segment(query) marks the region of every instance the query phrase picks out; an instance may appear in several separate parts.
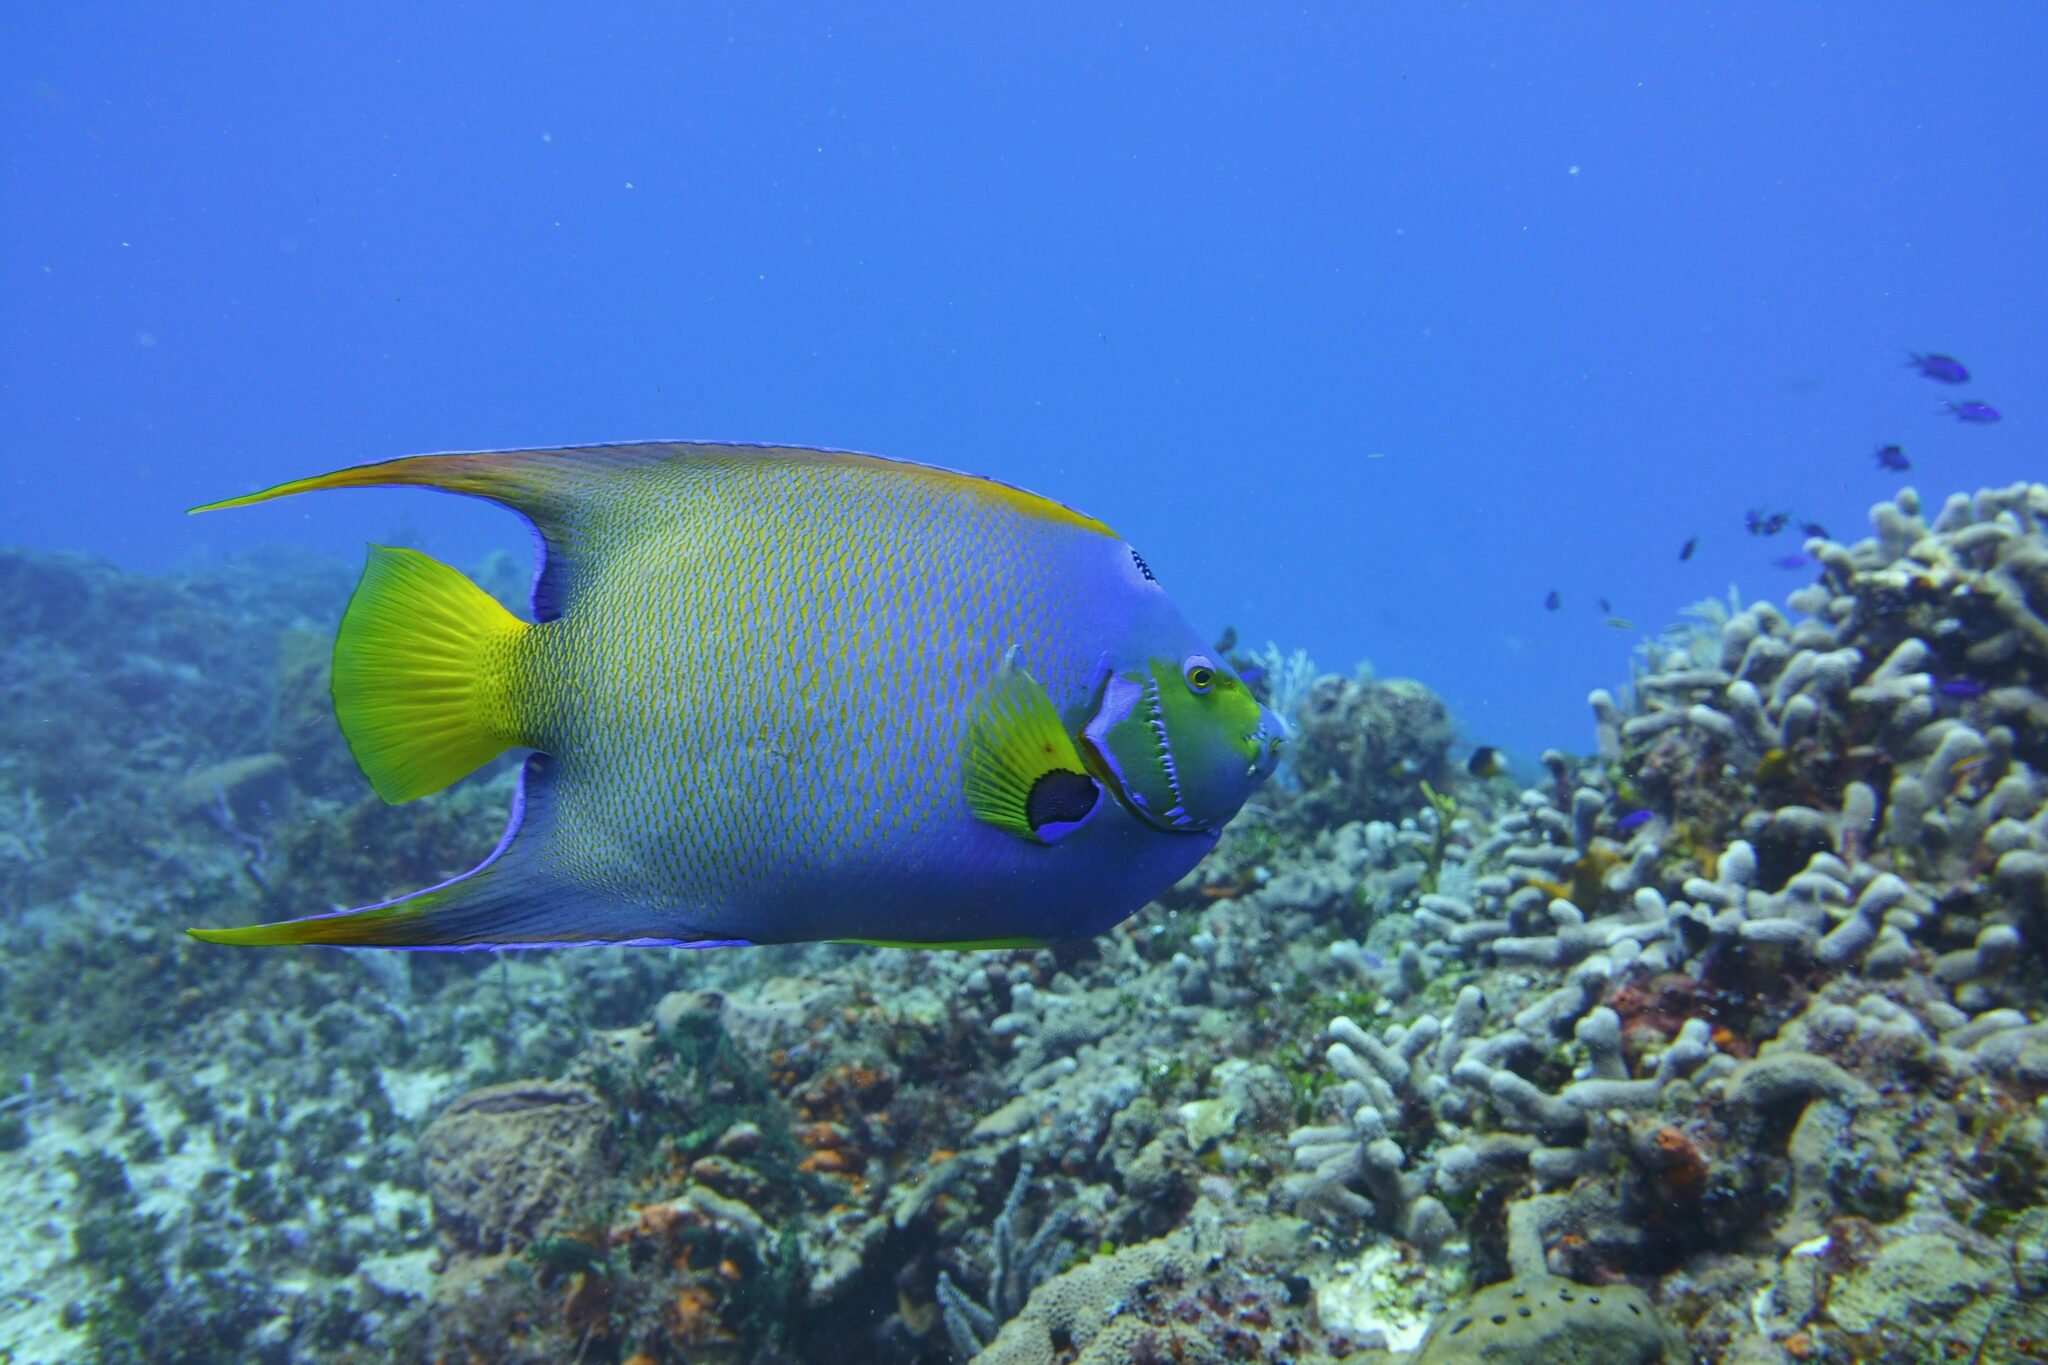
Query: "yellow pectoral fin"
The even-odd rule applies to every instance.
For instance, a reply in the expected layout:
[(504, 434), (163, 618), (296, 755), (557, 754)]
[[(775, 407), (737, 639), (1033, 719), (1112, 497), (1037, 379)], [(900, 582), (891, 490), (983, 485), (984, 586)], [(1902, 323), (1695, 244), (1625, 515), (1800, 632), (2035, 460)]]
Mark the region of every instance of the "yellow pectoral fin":
[(1013, 649), (981, 693), (969, 715), (963, 761), (963, 784), (968, 805), (977, 818), (1033, 842), (1053, 843), (1080, 826), (1099, 806), (1101, 793), (1042, 685), (1015, 661)]

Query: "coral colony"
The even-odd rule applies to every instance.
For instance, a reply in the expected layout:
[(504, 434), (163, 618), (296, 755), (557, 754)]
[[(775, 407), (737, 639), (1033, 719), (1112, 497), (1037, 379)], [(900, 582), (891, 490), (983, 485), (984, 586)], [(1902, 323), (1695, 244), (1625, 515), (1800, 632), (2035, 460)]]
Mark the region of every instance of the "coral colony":
[[(1807, 581), (1779, 604), (1708, 603), (1647, 646), (1626, 684), (1594, 692), (1582, 743), (1526, 765), (1457, 744), (1445, 705), (1420, 682), (1325, 675), (1275, 647), (1237, 660), (1297, 729), (1285, 766), (1195, 872), (1112, 934), (1050, 949), (930, 953), (817, 946), (685, 955), (640, 949), (454, 958), (299, 950), (223, 958), (179, 931), (425, 884), (471, 865), (496, 836), (509, 770), (394, 813), (364, 793), (327, 715), (320, 637), (347, 587), (337, 570), (232, 565), (160, 582), (57, 556), (0, 555), (0, 887), (5, 909), (0, 1177), (8, 1184), (0, 1353), (23, 1360), (978, 1362), (2021, 1361), (2048, 1351), (2048, 958), (2048, 486), (1957, 495), (1930, 513), (1910, 490), (1874, 507), (1866, 539), (1806, 538)], [(498, 563), (484, 584), (516, 598), (517, 566)]]

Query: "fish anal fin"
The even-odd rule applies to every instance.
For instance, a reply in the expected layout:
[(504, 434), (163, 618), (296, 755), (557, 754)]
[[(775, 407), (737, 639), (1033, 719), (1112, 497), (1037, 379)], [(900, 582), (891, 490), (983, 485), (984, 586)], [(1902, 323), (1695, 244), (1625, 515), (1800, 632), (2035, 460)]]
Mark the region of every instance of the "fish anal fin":
[(554, 836), (555, 759), (537, 753), (526, 760), (505, 833), (492, 853), (476, 868), (446, 882), (400, 898), (351, 910), (241, 928), (186, 930), (193, 937), (209, 943), (245, 946), (312, 945), (454, 951), (620, 944), (695, 947), (738, 945), (747, 941), (691, 932), (679, 917), (565, 883), (549, 871), (542, 855)]
[(1011, 937), (991, 939), (939, 942), (870, 938), (852, 938), (831, 940), (836, 943), (853, 946), (930, 951), (970, 951), (1036, 949), (1051, 946), (1054, 940), (1026, 937)]

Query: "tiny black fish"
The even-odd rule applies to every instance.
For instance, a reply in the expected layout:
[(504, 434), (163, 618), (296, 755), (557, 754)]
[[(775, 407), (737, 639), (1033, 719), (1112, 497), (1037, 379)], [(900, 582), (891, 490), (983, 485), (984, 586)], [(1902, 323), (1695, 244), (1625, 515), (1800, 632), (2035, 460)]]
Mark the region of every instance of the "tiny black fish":
[(1823, 524), (1813, 521), (1804, 521), (1798, 524), (1802, 534), (1810, 538), (1831, 539), (1828, 530)]
[(1498, 750), (1490, 746), (1478, 746), (1468, 758), (1467, 770), (1474, 777), (1486, 779), (1501, 775), (1505, 770), (1505, 764), (1502, 756)]
[(1681, 562), (1691, 560), (1698, 546), (1698, 537), (1694, 536), (1686, 539), (1679, 552), (1678, 557)]
[(1937, 353), (1922, 354), (1914, 353), (1908, 363), (1918, 368), (1924, 376), (1944, 383), (1959, 384), (1969, 381), (1970, 374), (1966, 367), (1953, 357)]
[(1597, 599), (1597, 604), (1602, 615), (1613, 615), (1613, 610), (1608, 599), (1604, 597)]
[(1547, 610), (1556, 611), (1561, 607), (1561, 597), (1559, 592), (1553, 588), (1547, 595), (1544, 601), (1544, 605)]
[(1881, 469), (1897, 472), (1909, 470), (1911, 465), (1901, 445), (1895, 444), (1888, 444), (1877, 450), (1874, 457), (1877, 464)]
[(1986, 424), (1995, 423), (2001, 420), (2001, 415), (1998, 409), (1988, 403), (1977, 400), (1965, 400), (1959, 403), (1952, 401), (1946, 403), (1945, 407), (1961, 421), (1976, 424)]
[(1764, 519), (1761, 525), (1761, 534), (1768, 536), (1773, 536), (1782, 532), (1790, 520), (1790, 514), (1785, 512), (1775, 512)]

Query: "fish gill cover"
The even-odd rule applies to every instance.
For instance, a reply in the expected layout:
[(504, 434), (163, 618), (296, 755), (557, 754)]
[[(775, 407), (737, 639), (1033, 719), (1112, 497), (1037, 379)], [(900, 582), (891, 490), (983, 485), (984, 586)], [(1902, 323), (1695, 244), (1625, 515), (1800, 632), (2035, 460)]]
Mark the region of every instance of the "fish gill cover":
[[(2048, 498), (2033, 432), (2048, 294), (2041, 258), (2045, 9), (1715, 11), (1456, 7), (1265, 11), (641, 8), (555, 24), (443, 6), (283, 8), (0, 10), (0, 682), (0, 1359), (16, 1362), (582, 1361), (598, 1365), (837, 1365), (2039, 1360), (2048, 1330)], [(1124, 582), (1167, 590), (1203, 634), (1161, 670), (1117, 669), (1125, 698), (1232, 675), (1293, 727), (1279, 762), (1195, 868), (1094, 937), (964, 952), (839, 945), (450, 954), (228, 948), (184, 936), (396, 898), (475, 868), (519, 804), (518, 754), (395, 809), (365, 780), (335, 719), (334, 642), (368, 538), (408, 565), (433, 555), (523, 619), (537, 587), (524, 531), (488, 509), (366, 492), (186, 521), (183, 507), (389, 452), (674, 433), (865, 447), (987, 472), (1098, 512), (1144, 548)], [(984, 825), (1057, 854), (1068, 827), (1183, 780), (1089, 765), (1083, 715), (1023, 659), (987, 752), (1082, 761), (989, 777)], [(755, 539), (721, 568), (800, 581), (787, 519), (750, 505)], [(693, 658), (758, 663), (759, 638), (684, 622)], [(1152, 754), (1137, 701), (1097, 727), (1118, 763)], [(860, 587), (971, 552), (964, 541), (867, 565)], [(972, 570), (942, 579), (957, 610), (986, 582)], [(837, 777), (813, 771), (783, 789), (797, 806)]]

